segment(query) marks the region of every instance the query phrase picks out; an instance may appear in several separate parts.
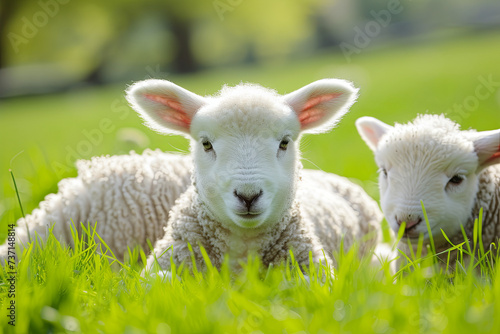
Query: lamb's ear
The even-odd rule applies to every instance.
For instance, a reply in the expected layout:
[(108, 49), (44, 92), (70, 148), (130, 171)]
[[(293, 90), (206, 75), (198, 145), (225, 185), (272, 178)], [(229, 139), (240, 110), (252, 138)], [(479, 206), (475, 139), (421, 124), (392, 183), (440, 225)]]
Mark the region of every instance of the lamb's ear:
[(366, 116), (358, 119), (355, 124), (358, 131), (361, 137), (372, 151), (376, 151), (380, 140), (384, 134), (391, 130), (393, 127), (375, 118)]
[(325, 132), (333, 128), (343, 115), (347, 112), (349, 108), (356, 100), (358, 90), (350, 82), (337, 79), (323, 79), (314, 82), (284, 96), (285, 100), (292, 108), (296, 113), (300, 122), (302, 131), (309, 133), (320, 133)]
[(478, 132), (473, 141), (474, 145), (475, 152), (477, 153), (479, 160), (479, 167), (477, 173), (485, 168), (494, 164), (500, 163), (500, 130), (494, 130), (492, 131), (488, 131)]
[(126, 97), (131, 106), (135, 109), (144, 120), (146, 125), (154, 130), (164, 134), (180, 134), (184, 135), (189, 134), (191, 121), (196, 112), (206, 103), (206, 99), (174, 84), (168, 81), (164, 80), (149, 79), (135, 83), (128, 88), (126, 92)]

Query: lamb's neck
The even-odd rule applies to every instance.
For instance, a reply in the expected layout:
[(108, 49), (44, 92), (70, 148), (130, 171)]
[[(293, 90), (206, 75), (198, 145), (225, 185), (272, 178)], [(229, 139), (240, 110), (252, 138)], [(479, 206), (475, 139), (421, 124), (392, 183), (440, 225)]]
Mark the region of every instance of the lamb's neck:
[(483, 243), (487, 249), (491, 242), (497, 242), (496, 238), (498, 238), (500, 230), (499, 222), (500, 214), (499, 200), (500, 196), (500, 166), (492, 166), (485, 169), (479, 176), (479, 187), (471, 215), (466, 225), (466, 230), (469, 240), (472, 240), (473, 234), (474, 222), (479, 216), (481, 208), (483, 209), (482, 220), (482, 229)]
[(211, 254), (218, 257), (221, 264), (225, 254), (228, 254), (230, 259), (237, 266), (238, 260), (245, 260), (249, 254), (257, 254), (266, 265), (274, 261), (279, 254), (284, 249), (283, 245), (294, 236), (300, 219), (300, 211), (297, 202), (287, 211), (283, 215), (280, 221), (274, 224), (254, 229), (243, 229), (237, 226), (231, 227), (226, 226), (213, 217), (210, 211), (203, 202), (200, 201), (199, 197), (195, 193), (195, 199), (198, 203), (194, 206), (200, 208), (199, 217), (198, 221), (202, 229), (203, 233), (204, 239), (210, 245), (203, 245)]

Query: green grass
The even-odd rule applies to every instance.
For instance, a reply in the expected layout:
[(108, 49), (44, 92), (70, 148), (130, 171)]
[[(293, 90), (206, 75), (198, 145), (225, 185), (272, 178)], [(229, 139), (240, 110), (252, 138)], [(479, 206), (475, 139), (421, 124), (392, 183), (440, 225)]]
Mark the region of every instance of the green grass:
[(71, 249), (62, 246), (51, 233), (46, 242), (35, 242), (25, 249), (15, 270), (17, 277), (14, 299), (7, 297), (11, 267), (7, 266), (0, 272), (2, 308), (4, 314), (11, 300), (15, 300), (16, 312), (15, 327), (9, 326), (4, 316), (0, 326), (4, 331), (14, 333), (333, 333), (341, 332), (368, 333), (489, 333), (500, 326), (500, 318), (496, 315), (496, 302), (500, 296), (500, 283), (496, 268), (480, 264), (481, 271), (474, 271), (472, 262), (466, 270), (450, 275), (432, 267), (433, 257), (413, 262), (395, 276), (387, 268), (370, 266), (367, 259), (358, 259), (355, 247), (348, 252), (335, 255), (338, 263), (334, 276), (329, 276), (313, 265), (303, 271), (310, 277), (308, 282), (293, 259), (276, 267), (264, 268), (256, 257), (249, 256), (240, 273), (235, 273), (225, 264), (220, 271), (209, 266), (207, 271), (202, 273), (174, 268), (173, 279), (147, 275), (141, 276), (142, 266), (138, 261), (145, 253), (134, 250), (127, 261), (119, 263), (102, 247), (94, 242), (95, 231), (89, 228), (81, 237), (74, 234), (75, 246)]
[[(24, 254), (17, 268), (16, 304), (17, 316), (15, 329), (7, 325), (6, 273), (2, 273), (0, 326), (4, 332), (31, 333), (95, 332), (116, 333), (240, 333), (297, 333), (360, 332), (391, 333), (471, 333), (493, 332), (500, 327), (497, 300), (500, 296), (500, 284), (496, 268), (481, 263), (482, 274), (466, 267), (453, 275), (430, 271), (419, 265), (411, 265), (395, 279), (384, 270), (378, 272), (356, 257), (353, 252), (341, 255), (335, 278), (324, 283), (313, 280), (310, 285), (304, 282), (296, 268), (288, 271), (285, 266), (265, 270), (251, 257), (242, 273), (235, 275), (228, 268), (192, 276), (182, 272), (181, 279), (163, 282), (158, 278), (145, 281), (138, 276), (142, 269), (134, 257), (122, 266), (84, 248), (66, 249), (50, 237), (43, 247), (34, 246)], [(486, 33), (465, 38), (422, 45), (404, 45), (373, 51), (364, 51), (348, 65), (339, 53), (328, 51), (310, 58), (251, 67), (212, 70), (194, 75), (166, 77), (180, 85), (200, 94), (213, 94), (225, 83), (235, 84), (241, 81), (259, 82), (284, 94), (322, 77), (350, 78), (361, 90), (359, 100), (335, 130), (328, 134), (304, 137), (302, 145), (305, 166), (321, 169), (350, 177), (363, 185), (370, 195), (377, 198), (376, 169), (371, 153), (356, 133), (354, 120), (368, 114), (390, 123), (407, 121), (424, 112), (442, 113), (475, 94), (479, 76), (492, 76), (495, 82), (500, 82), (500, 69), (498, 62), (500, 33)], [(73, 160), (101, 154), (117, 154), (149, 147), (172, 151), (187, 150), (187, 141), (179, 137), (162, 137), (145, 128), (123, 100), (124, 84), (97, 88), (89, 87), (57, 95), (1, 100), (0, 113), (0, 140), (3, 144), (0, 157), (0, 241), (5, 238), (8, 225), (22, 216), (8, 169), (13, 168), (25, 212), (30, 213), (47, 193), (57, 191), (57, 180), (74, 175)], [(483, 130), (500, 128), (500, 97), (498, 87), (461, 121), (462, 127)], [(110, 119), (111, 131), (101, 131), (102, 137), (85, 152), (69, 154), (88, 140), (84, 132), (102, 128), (102, 119)], [(122, 128), (138, 128), (135, 141), (121, 140), (120, 135)]]

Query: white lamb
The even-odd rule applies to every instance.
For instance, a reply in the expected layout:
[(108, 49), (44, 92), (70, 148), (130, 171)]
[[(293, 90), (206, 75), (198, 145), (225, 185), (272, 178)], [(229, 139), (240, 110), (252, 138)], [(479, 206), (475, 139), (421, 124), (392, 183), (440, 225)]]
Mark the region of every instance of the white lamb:
[(243, 84), (233, 87), (224, 87), (217, 96), (201, 97), (167, 81), (148, 80), (134, 84), (128, 91), (128, 100), (144, 119), (149, 127), (165, 134), (182, 134), (191, 139), (191, 148), (194, 164), (193, 183), (172, 208), (164, 237), (156, 243), (154, 253), (148, 260), (148, 267), (153, 266), (155, 256), (161, 268), (168, 271), (171, 257), (177, 265), (183, 262), (192, 266), (188, 242), (192, 245), (197, 268), (206, 267), (198, 244), (204, 247), (212, 264), (219, 268), (227, 253), (234, 262), (245, 258), (249, 252), (257, 252), (264, 265), (281, 262), (289, 256), (289, 250), (293, 249), (295, 258), (299, 264), (309, 264), (309, 251), (315, 263), (323, 258), (323, 248), (329, 262), (333, 250), (339, 250), (343, 238), (345, 248), (352, 246), (354, 241), (360, 241), (365, 252), (378, 241), (379, 224), (382, 217), (377, 205), (361, 188), (338, 176), (318, 171), (301, 171), (298, 143), (302, 133), (318, 133), (330, 130), (354, 102), (357, 90), (349, 83), (340, 80), (324, 79), (313, 83), (285, 96), (257, 85)]
[[(217, 149), (235, 150), (234, 159), (219, 153), (218, 165), (206, 159), (198, 161), (198, 175), (206, 175), (203, 183), (198, 183), (198, 189), (204, 194), (208, 208), (216, 206), (218, 197), (210, 197), (213, 192), (223, 190), (221, 182), (237, 185), (241, 192), (235, 197), (240, 206), (250, 201), (253, 207), (263, 211), (258, 220), (254, 220), (255, 212), (247, 211), (250, 218), (240, 217), (230, 224), (231, 231), (235, 229), (256, 240), (260, 233), (273, 228), (282, 234), (280, 256), (286, 256), (286, 249), (293, 247), (305, 257), (309, 249), (293, 245), (291, 233), (295, 231), (300, 237), (295, 242), (307, 237), (315, 247), (315, 257), (321, 256), (320, 247), (324, 246), (328, 253), (339, 247), (342, 236), (347, 247), (362, 236), (373, 234), (373, 240), (361, 245), (367, 249), (378, 239), (378, 224), (382, 216), (375, 202), (368, 197), (361, 188), (338, 176), (318, 171), (303, 171), (297, 196), (303, 204), (298, 210), (298, 200), (294, 201), (295, 188), (301, 173), (297, 145), (300, 132), (314, 132), (325, 131), (332, 127), (354, 101), (356, 91), (346, 82), (331, 80), (319, 81), (285, 97), (257, 86), (245, 85), (234, 88), (225, 88), (217, 98), (202, 98), (165, 81), (150, 80), (130, 87), (129, 99), (136, 107), (142, 97), (131, 95), (149, 86), (152, 90), (144, 102), (158, 112), (170, 126), (168, 131), (157, 123), (148, 123), (163, 132), (174, 133), (180, 124), (189, 128), (192, 116), (199, 108), (196, 119), (202, 120), (211, 109), (204, 104), (234, 107), (233, 113), (229, 113), (222, 131), (234, 130), (233, 137), (217, 140)], [(19, 247), (28, 242), (27, 225), (32, 238), (36, 231), (43, 239), (50, 225), (54, 224), (54, 233), (59, 240), (71, 243), (71, 222), (80, 230), (80, 222), (93, 224), (97, 222), (97, 231), (118, 258), (122, 258), (127, 249), (137, 244), (148, 250), (147, 240), (154, 242), (163, 236), (171, 207), (191, 183), (192, 166), (191, 157), (148, 150), (141, 155), (133, 153), (121, 156), (96, 157), (89, 161), (77, 161), (78, 177), (60, 181), (58, 193), (47, 196), (33, 212), (17, 222), (16, 235)], [(261, 184), (266, 193), (253, 200), (245, 197), (245, 192)], [(243, 249), (236, 247), (230, 249), (242, 255), (248, 250), (261, 247), (249, 240)], [(222, 112), (213, 118), (209, 117), (207, 123), (216, 126), (219, 119), (224, 117)], [(0, 257), (7, 258), (8, 243), (0, 246)], [(273, 158), (267, 145), (272, 144), (280, 136)], [(198, 196), (194, 187), (183, 196), (182, 202), (194, 194)], [(194, 142), (192, 146), (201, 153), (203, 144)], [(295, 108), (302, 107), (298, 115), (294, 113), (288, 103)], [(296, 223), (288, 223), (285, 215), (291, 215)], [(178, 205), (173, 213), (178, 216), (182, 206)], [(189, 118), (183, 113), (188, 110), (192, 113)], [(180, 131), (184, 133), (187, 129), (181, 126)], [(217, 232), (227, 231), (221, 227)], [(142, 115), (149, 121), (147, 113)], [(193, 180), (203, 180), (198, 176)], [(246, 131), (238, 133), (239, 128)]]
[(393, 127), (371, 117), (363, 117), (357, 120), (356, 125), (361, 136), (374, 152), (376, 162), (380, 169), (379, 181), (381, 205), (386, 218), (392, 228), (397, 231), (402, 222), (406, 222), (404, 237), (417, 247), (419, 235), (423, 234), (425, 243), (429, 243), (429, 237), (420, 202), (422, 200), (428, 217), (433, 239), (438, 253), (451, 247), (442, 234), (442, 229), (453, 243), (457, 244), (464, 241), (460, 226), (463, 225), (468, 239), (472, 241), (474, 220), (478, 218), (480, 209), (483, 208), (482, 240), (486, 250), (500, 237), (500, 164), (500, 130), (477, 132), (475, 130), (461, 131), (458, 125), (441, 115), (421, 115), (409, 124), (397, 124)]

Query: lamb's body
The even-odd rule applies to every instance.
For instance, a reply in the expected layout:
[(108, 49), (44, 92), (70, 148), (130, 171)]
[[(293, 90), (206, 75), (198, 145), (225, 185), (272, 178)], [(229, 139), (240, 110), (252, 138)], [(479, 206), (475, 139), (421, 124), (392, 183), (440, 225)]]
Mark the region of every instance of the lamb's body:
[[(296, 200), (290, 209), (276, 225), (258, 229), (241, 231), (225, 227), (212, 216), (209, 209), (200, 201), (195, 186), (190, 187), (179, 199), (172, 211), (165, 235), (155, 246), (154, 253), (161, 268), (165, 270), (170, 268), (170, 254), (177, 265), (183, 262), (191, 266), (191, 254), (186, 243), (191, 243), (195, 256), (197, 268), (203, 268), (205, 264), (198, 245), (203, 245), (213, 265), (220, 268), (226, 253), (229, 257), (236, 267), (239, 260), (245, 260), (248, 253), (252, 251), (258, 254), (264, 265), (280, 263), (289, 256), (289, 250), (293, 249), (294, 257), (299, 264), (309, 264), (309, 251), (316, 262), (325, 257), (332, 264), (332, 252), (338, 251), (342, 241), (346, 251), (357, 241), (364, 241), (359, 244), (361, 256), (365, 254), (376, 245), (380, 237), (379, 231), (382, 215), (375, 201), (368, 196), (362, 188), (339, 176), (315, 170), (303, 170), (301, 180), (298, 185)], [(147, 262), (150, 267), (153, 263), (155, 257), (151, 256)], [(173, 246), (173, 254), (164, 251)]]
[(346, 178), (337, 175), (315, 170), (303, 170), (302, 182), (299, 182), (297, 197), (300, 204), (303, 222), (310, 225), (309, 229), (314, 232), (326, 253), (330, 255), (335, 251), (339, 252), (342, 241), (346, 252), (357, 241), (361, 255), (365, 255), (381, 241), (381, 223), (383, 216), (376, 202), (359, 186), (353, 183)]
[[(169, 212), (175, 201), (189, 187), (192, 170), (191, 157), (164, 153), (158, 150), (154, 151), (147, 150), (141, 155), (133, 153), (128, 155), (97, 157), (91, 159), (77, 161), (78, 177), (60, 180), (58, 193), (48, 195), (33, 212), (17, 221), (16, 235), (19, 245), (24, 244), (28, 241), (26, 224), (33, 239), (35, 231), (43, 239), (49, 227), (53, 225), (53, 231), (58, 240), (72, 244), (71, 223), (81, 232), (80, 222), (93, 224), (97, 222), (96, 230), (117, 257), (121, 259), (128, 246), (140, 245), (148, 251), (147, 238), (153, 243), (162, 236), (169, 216)], [(0, 246), (0, 255), (5, 258), (7, 254), (7, 244)]]

